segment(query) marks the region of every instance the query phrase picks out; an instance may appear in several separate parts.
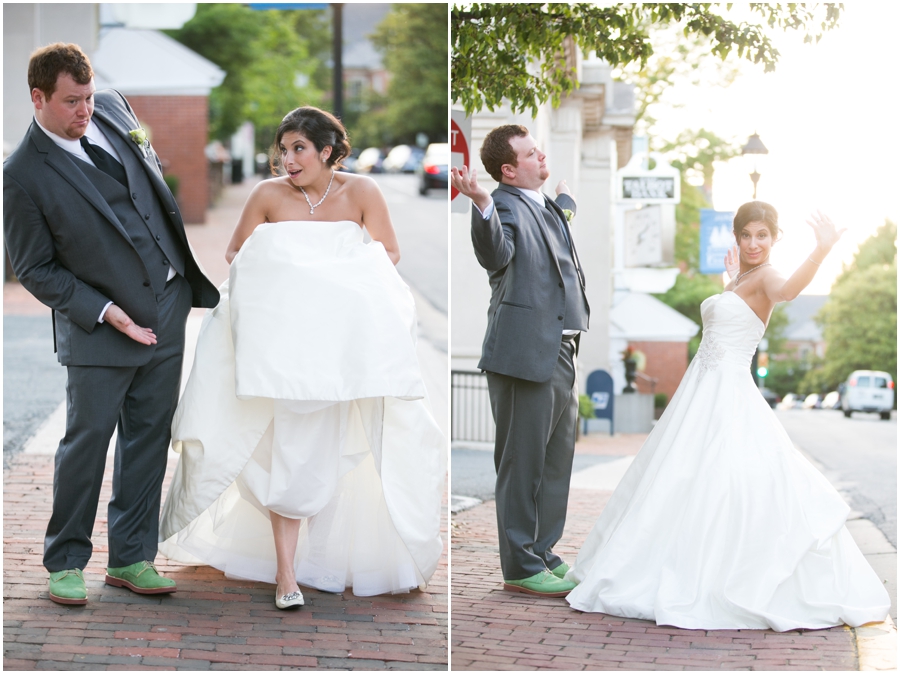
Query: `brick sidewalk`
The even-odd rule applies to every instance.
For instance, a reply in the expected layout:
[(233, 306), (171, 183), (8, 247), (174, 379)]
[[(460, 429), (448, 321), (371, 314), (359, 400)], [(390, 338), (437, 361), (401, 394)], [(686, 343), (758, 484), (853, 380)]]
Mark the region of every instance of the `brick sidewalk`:
[[(125, 589), (109, 587), (103, 581), (107, 552), (105, 506), (111, 494), (111, 464), (107, 468), (94, 535), (94, 555), (86, 570), (89, 603), (83, 607), (64, 607), (48, 600), (47, 573), (41, 563), (44, 530), (50, 514), (53, 456), (21, 454), (4, 473), (4, 669), (106, 669), (257, 670), (305, 668), (447, 670), (447, 570), (446, 553), (426, 592), (359, 598), (350, 593), (332, 594), (304, 588), (306, 605), (298, 611), (283, 612), (274, 607), (272, 584), (227, 580), (219, 570), (172, 563), (159, 556), (159, 569), (178, 582), (179, 592), (158, 597), (139, 596)], [(163, 494), (167, 493), (175, 462), (170, 462)], [(445, 518), (441, 535), (447, 540)]]
[[(447, 552), (425, 592), (365, 598), (347, 594), (331, 594), (303, 588), (307, 606), (295, 612), (281, 612), (273, 606), (274, 585), (228, 580), (217, 569), (180, 565), (159, 557), (159, 569), (176, 580), (180, 591), (170, 596), (145, 597), (103, 584), (107, 549), (105, 513), (111, 487), (111, 469), (108, 465), (93, 539), (95, 553), (86, 570), (89, 602), (85, 607), (63, 607), (48, 600), (47, 574), (41, 563), (44, 530), (50, 515), (53, 456), (20, 454), (4, 474), (4, 669), (179, 669), (190, 670), (235, 669), (253, 670), (309, 668), (447, 670)], [(193, 250), (213, 283), (218, 285), (228, 277), (225, 249), (256, 179), (226, 189), (204, 224), (185, 227)], [(4, 313), (23, 315), (50, 313), (16, 282), (4, 285)], [(170, 461), (164, 496), (175, 464)], [(442, 520), (442, 537), (447, 540), (446, 519)]]
[[(860, 668), (854, 631), (848, 627), (779, 633), (766, 630), (701, 631), (657, 626), (652, 622), (573, 611), (563, 599), (548, 599), (504, 592), (499, 564), (494, 501), (489, 501), (452, 517), (452, 574), (451, 665), (453, 670), (530, 670), (534, 669), (729, 670), (856, 670)], [(580, 490), (571, 490), (565, 536), (554, 550), (571, 563), (612, 492)]]

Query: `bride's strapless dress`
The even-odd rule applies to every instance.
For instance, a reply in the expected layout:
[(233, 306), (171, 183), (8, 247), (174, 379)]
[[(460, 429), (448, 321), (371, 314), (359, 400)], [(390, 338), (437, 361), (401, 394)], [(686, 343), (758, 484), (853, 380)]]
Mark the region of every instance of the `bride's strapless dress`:
[(171, 559), (214, 566), (231, 577), (275, 583), (276, 560), (269, 510), (291, 518), (304, 518), (294, 564), (298, 583), (334, 593), (352, 587), (354, 594), (366, 596), (423, 587), (435, 571), (443, 548), (439, 530), (446, 469), (446, 441), (431, 415), (416, 355), (416, 316), (413, 298), (379, 242), (364, 243), (364, 230), (354, 222), (278, 222), (259, 225), (232, 262), (229, 280), (220, 287), (221, 302), (204, 316), (193, 368), (173, 421), (173, 447), (181, 456), (165, 502), (160, 528), (160, 552)]
[(642, 619), (689, 629), (770, 629), (823, 628), (844, 623), (853, 626), (884, 620), (891, 604), (888, 593), (844, 526), (850, 510), (836, 491), (796, 448), (754, 384), (748, 366), (766, 326), (737, 294), (729, 291), (706, 299), (701, 306), (704, 329), (701, 345), (672, 400), (600, 515), (566, 578), (580, 583), (566, 598), (574, 609)]

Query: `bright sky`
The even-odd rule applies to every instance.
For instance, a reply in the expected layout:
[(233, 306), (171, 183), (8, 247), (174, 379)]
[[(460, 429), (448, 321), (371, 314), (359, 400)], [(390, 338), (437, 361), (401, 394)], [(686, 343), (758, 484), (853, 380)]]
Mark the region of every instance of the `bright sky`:
[[(724, 138), (738, 138), (742, 144), (756, 130), (769, 151), (761, 172), (757, 197), (776, 206), (784, 235), (773, 251), (772, 262), (784, 275), (790, 275), (815, 247), (815, 238), (805, 221), (807, 214), (817, 207), (847, 230), (805, 293), (826, 295), (843, 262), (851, 261), (859, 243), (875, 232), (887, 217), (900, 224), (900, 119), (896, 30), (900, 22), (900, 2), (847, 3), (838, 29), (826, 34), (818, 44), (803, 44), (801, 33), (770, 31), (781, 57), (774, 73), (765, 74), (761, 65), (747, 64), (741, 68), (743, 74), (730, 86), (722, 88), (697, 87), (677, 92), (685, 107), (661, 114), (658, 129), (666, 138), (674, 138), (683, 129), (704, 127)], [(731, 211), (752, 198), (751, 170), (738, 158), (717, 166), (713, 189), (714, 208)], [(755, 22), (757, 15), (743, 15)]]

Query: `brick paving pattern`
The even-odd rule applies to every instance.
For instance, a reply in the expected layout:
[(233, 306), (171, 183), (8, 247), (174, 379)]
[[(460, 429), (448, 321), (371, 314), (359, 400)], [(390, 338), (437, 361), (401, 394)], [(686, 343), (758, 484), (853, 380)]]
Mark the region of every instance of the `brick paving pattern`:
[[(781, 633), (765, 630), (730, 630), (707, 631), (659, 627), (653, 622), (573, 611), (563, 599), (549, 599), (504, 592), (499, 564), (494, 501), (489, 501), (452, 517), (452, 573), (451, 664), (452, 670), (600, 670), (619, 669), (642, 670), (857, 670), (859, 665), (854, 631), (846, 627)], [(565, 535), (555, 551), (571, 563), (612, 492), (580, 490), (571, 490)], [(593, 441), (595, 453), (602, 453), (603, 441)]]
[[(84, 607), (64, 607), (48, 600), (47, 573), (42, 565), (43, 535), (50, 514), (53, 466), (52, 455), (19, 455), (4, 474), (4, 670), (62, 669), (275, 670), (284, 669), (447, 670), (447, 574), (446, 553), (426, 592), (370, 597), (325, 593), (303, 587), (306, 605), (299, 610), (281, 611), (274, 606), (274, 585), (226, 579), (223, 573), (210, 567), (184, 565), (157, 558), (160, 571), (178, 582), (178, 593), (153, 597), (137, 595), (124, 588), (109, 587), (103, 582), (107, 552), (105, 506), (111, 494), (111, 468), (108, 464), (93, 540), (95, 552), (85, 572), (89, 602)], [(170, 462), (164, 494), (176, 464)], [(446, 541), (446, 519), (441, 532)]]
[[(426, 592), (362, 598), (349, 593), (331, 594), (304, 588), (305, 606), (298, 611), (281, 611), (274, 607), (274, 585), (226, 579), (219, 570), (169, 563), (160, 555), (158, 569), (178, 582), (179, 591), (172, 595), (145, 597), (104, 584), (107, 545), (105, 516), (111, 488), (111, 469), (108, 465), (93, 538), (94, 556), (85, 571), (89, 603), (82, 607), (63, 607), (48, 600), (47, 573), (42, 564), (43, 534), (50, 515), (53, 456), (19, 454), (4, 472), (4, 670), (59, 669), (276, 670), (280, 669), (447, 670), (447, 550)], [(213, 283), (219, 285), (229, 274), (224, 252), (245, 200), (257, 181), (226, 188), (219, 203), (207, 213), (206, 225), (186, 227), (192, 247)], [(41, 315), (50, 312), (16, 283), (4, 284), (4, 314)], [(162, 494), (166, 495), (175, 464), (171, 462)], [(447, 540), (446, 519), (442, 520), (442, 537)]]

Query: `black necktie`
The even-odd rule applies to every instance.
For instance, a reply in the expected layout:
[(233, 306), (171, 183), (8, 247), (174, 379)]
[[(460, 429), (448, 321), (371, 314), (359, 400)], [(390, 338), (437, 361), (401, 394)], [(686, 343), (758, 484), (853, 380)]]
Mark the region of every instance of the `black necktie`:
[(110, 154), (101, 147), (90, 143), (86, 137), (82, 136), (80, 139), (80, 143), (96, 167), (125, 186), (128, 186), (126, 173), (124, 167)]

